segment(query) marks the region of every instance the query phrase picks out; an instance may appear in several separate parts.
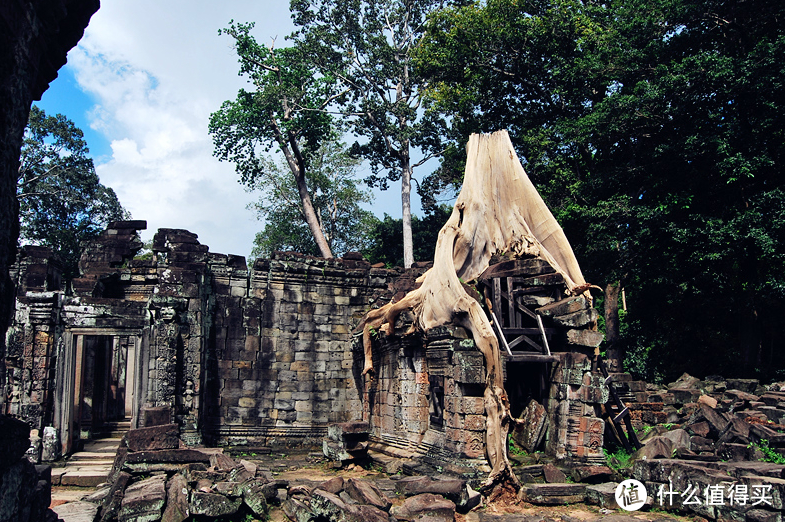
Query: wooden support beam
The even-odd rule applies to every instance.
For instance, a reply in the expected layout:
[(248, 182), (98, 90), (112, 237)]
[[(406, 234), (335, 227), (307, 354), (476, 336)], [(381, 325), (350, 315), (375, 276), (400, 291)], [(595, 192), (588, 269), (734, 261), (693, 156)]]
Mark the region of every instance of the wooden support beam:
[[(540, 329), (536, 327), (531, 328), (503, 328), (505, 334), (513, 336), (524, 335), (538, 336), (541, 335)], [(552, 328), (544, 328), (545, 333), (550, 339), (556, 331), (556, 330)]]
[(525, 343), (539, 352), (545, 354), (546, 352), (544, 348), (527, 336), (523, 335), (517, 337), (512, 341), (509, 344), (510, 349), (514, 348), (523, 343)]
[(515, 354), (507, 356), (507, 362), (524, 363), (530, 362), (547, 363), (551, 363), (559, 361), (558, 357), (551, 355), (547, 355), (527, 353), (515, 353)]
[(511, 294), (512, 285), (511, 278), (507, 277), (506, 280), (507, 291), (506, 295), (508, 310), (508, 314), (510, 326), (515, 327), (520, 327), (521, 325), (516, 313), (516, 304), (514, 299)]

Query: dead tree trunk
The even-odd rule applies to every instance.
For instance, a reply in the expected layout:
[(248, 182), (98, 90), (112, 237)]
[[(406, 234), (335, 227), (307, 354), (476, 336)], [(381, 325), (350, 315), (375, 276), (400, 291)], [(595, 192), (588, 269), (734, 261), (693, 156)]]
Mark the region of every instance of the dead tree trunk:
[(518, 257), (536, 255), (547, 261), (563, 275), (569, 291), (581, 294), (587, 287), (566, 237), (523, 170), (505, 130), (489, 135), (472, 135), (467, 146), (467, 163), (463, 187), (450, 217), (440, 232), (436, 247), (433, 267), (420, 277), (421, 286), (398, 301), (369, 312), (362, 322), (365, 357), (364, 375), (373, 372), (371, 353), (371, 331), (376, 328), (389, 336), (393, 331), (396, 317), (404, 310), (411, 309), (416, 319), (412, 327), (425, 331), (440, 325), (450, 323), (463, 326), (469, 331), (485, 360), (486, 384), (484, 399), (486, 414), (486, 451), (492, 470), (482, 489), (493, 497), (495, 491), (511, 488), (518, 490), (520, 486), (507, 457), (506, 438), (511, 419), (508, 399), (504, 387), (499, 342), (480, 303), (467, 293), (462, 282), (476, 280), (486, 269), (493, 254), (503, 251)]

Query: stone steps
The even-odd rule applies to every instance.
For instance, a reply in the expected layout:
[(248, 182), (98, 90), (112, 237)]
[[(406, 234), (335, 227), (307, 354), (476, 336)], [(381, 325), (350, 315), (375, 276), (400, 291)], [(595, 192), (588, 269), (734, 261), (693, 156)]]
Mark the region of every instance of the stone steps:
[(521, 497), (524, 501), (539, 505), (561, 505), (584, 502), (586, 492), (586, 484), (576, 483), (551, 483), (549, 484), (527, 484), (522, 487)]
[(131, 429), (130, 419), (126, 420), (106, 423), (98, 430), (94, 433), (94, 440), (119, 439), (127, 432)]
[(83, 452), (78, 452), (71, 456), (68, 462), (74, 462), (85, 461), (90, 462), (101, 461), (105, 461), (112, 462), (114, 453), (100, 452), (95, 452), (85, 451)]
[(77, 452), (69, 457), (65, 466), (60, 468), (52, 468), (52, 483), (56, 486), (94, 487), (106, 481), (112, 467), (117, 449), (120, 442), (119, 437), (89, 441), (85, 443), (83, 451)]

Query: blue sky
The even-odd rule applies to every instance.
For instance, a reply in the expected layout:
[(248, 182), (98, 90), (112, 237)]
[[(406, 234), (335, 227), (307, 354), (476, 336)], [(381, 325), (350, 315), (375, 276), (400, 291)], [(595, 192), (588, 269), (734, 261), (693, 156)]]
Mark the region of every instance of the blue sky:
[(34, 103), (47, 113), (53, 115), (57, 113), (65, 114), (83, 131), (92, 156), (95, 162), (103, 163), (110, 157), (112, 152), (110, 142), (107, 136), (91, 128), (89, 114), (97, 100), (79, 88), (71, 67), (65, 66), (59, 72), (58, 77), (44, 94), (41, 100)]
[[(281, 45), (294, 28), (291, 23), (287, 1), (229, 0), (218, 2), (211, 0), (103, 0), (80, 42), (68, 55), (68, 62), (37, 104), (49, 114), (63, 113), (83, 130), (102, 183), (113, 188), (134, 219), (148, 220), (148, 228), (142, 239), (149, 239), (158, 228), (183, 228), (192, 231), (215, 252), (249, 255), (255, 233), (263, 226), (245, 206), (259, 196), (247, 193), (239, 183), (232, 164), (219, 162), (212, 155), (213, 148), (207, 129), (208, 118), (225, 100), (232, 99), (247, 82), (237, 74), (238, 64), (229, 37), (217, 33), (231, 21), (256, 21), (255, 38)], [(387, 192), (377, 192), (373, 212), (400, 217), (400, 186), (395, 182)], [(419, 203), (413, 193), (413, 210), (419, 215)]]

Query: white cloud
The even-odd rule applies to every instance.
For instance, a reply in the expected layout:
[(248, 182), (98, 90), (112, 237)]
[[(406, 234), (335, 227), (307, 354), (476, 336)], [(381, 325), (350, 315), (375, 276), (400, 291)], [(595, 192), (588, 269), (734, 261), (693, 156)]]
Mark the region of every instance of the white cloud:
[(164, 2), (149, 0), (134, 2), (106, 0), (93, 18), (80, 44), (69, 55), (69, 63), (80, 87), (98, 102), (89, 111), (90, 127), (105, 136), (111, 144), (111, 157), (101, 161), (96, 167), (103, 183), (114, 188), (123, 204), (135, 218), (148, 220), (147, 238), (159, 228), (186, 228), (198, 234), (201, 242), (210, 246), (212, 251), (245, 255), (250, 253), (253, 237), (260, 225), (245, 207), (252, 198), (239, 184), (232, 164), (218, 162), (212, 155), (213, 148), (207, 129), (209, 116), (224, 100), (233, 99), (245, 81), (237, 75), (237, 60), (228, 38), (218, 36), (217, 31), (232, 19), (239, 21), (260, 21), (255, 32), (260, 40), (277, 35), (280, 41), (292, 31), (287, 2), (261, 3), (251, 0), (216, 2), (205, 0)]
[[(213, 147), (207, 128), (210, 113), (216, 111), (224, 100), (234, 99), (239, 89), (248, 83), (237, 74), (239, 66), (229, 36), (218, 36), (218, 29), (226, 27), (231, 19), (238, 22), (257, 21), (253, 32), (258, 40), (267, 42), (274, 38), (280, 46), (293, 30), (287, 0), (225, 0), (219, 3), (212, 0), (104, 0), (77, 47), (70, 52), (68, 63), (81, 89), (97, 102), (87, 113), (90, 128), (99, 133), (111, 144), (111, 156), (96, 158), (100, 180), (115, 190), (121, 202), (135, 218), (148, 220), (147, 240), (159, 228), (185, 228), (199, 235), (200, 241), (216, 252), (248, 255), (260, 224), (245, 206), (254, 198), (238, 183), (233, 164), (220, 162), (212, 156)], [(400, 217), (400, 194), (394, 186), (385, 192), (378, 192), (372, 211)], [(413, 193), (415, 209), (420, 207)]]

